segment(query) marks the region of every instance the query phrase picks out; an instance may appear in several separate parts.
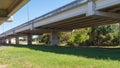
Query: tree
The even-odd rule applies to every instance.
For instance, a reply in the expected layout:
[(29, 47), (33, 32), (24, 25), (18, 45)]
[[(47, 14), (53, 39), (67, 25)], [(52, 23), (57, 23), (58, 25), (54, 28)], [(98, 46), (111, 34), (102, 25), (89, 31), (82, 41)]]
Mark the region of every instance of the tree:
[[(118, 25), (115, 24), (111, 24), (111, 25), (103, 25), (103, 26), (93, 27), (91, 28), (91, 33), (90, 33), (90, 41), (91, 41), (91, 45), (95, 45), (96, 46), (96, 45), (113, 45), (118, 42), (117, 41), (115, 42), (114, 40), (115, 40), (116, 37), (118, 37), (118, 30), (117, 30)], [(114, 41), (114, 42), (113, 42)]]
[(39, 44), (40, 43), (50, 44), (50, 35), (48, 34), (42, 34), (44, 35), (40, 35), (38, 36), (39, 40)]

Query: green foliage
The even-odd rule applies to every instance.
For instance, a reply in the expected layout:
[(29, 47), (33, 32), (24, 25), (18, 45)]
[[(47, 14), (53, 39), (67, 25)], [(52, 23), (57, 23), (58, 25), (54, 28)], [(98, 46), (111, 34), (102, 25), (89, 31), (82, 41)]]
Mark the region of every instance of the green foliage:
[[(101, 46), (106, 45), (118, 45), (119, 43), (119, 35), (120, 37), (119, 33), (120, 34), (118, 29), (119, 25), (117, 24), (112, 24), (108, 25), (105, 25), (93, 27), (78, 29), (74, 30), (71, 32), (63, 32), (59, 33), (59, 37), (61, 45), (62, 44), (66, 44), (70, 46), (92, 46), (90, 45), (98, 46), (103, 45)], [(50, 43), (50, 38), (49, 36), (51, 35), (47, 34), (42, 34), (44, 35), (40, 35), (39, 38), (39, 42), (45, 43), (48, 44)]]
[[(62, 32), (59, 34), (60, 42), (62, 43), (66, 43), (72, 35), (72, 33), (70, 32)], [(71, 40), (70, 39), (70, 41), (71, 41)]]
[(47, 44), (51, 43), (50, 42), (50, 38), (49, 34), (45, 34), (43, 35), (39, 35), (39, 42)]
[(67, 44), (67, 45), (72, 46), (76, 45), (75, 44), (74, 39), (75, 39), (73, 35), (70, 35), (72, 36), (68, 39)]
[(62, 38), (60, 39), (64, 38), (68, 38), (63, 42), (65, 43), (66, 41), (67, 45), (75, 46), (73, 45), (96, 45), (94, 46), (99, 45), (118, 45), (119, 39), (119, 30), (118, 29), (119, 25), (117, 24), (112, 24), (110, 25), (106, 25), (94, 27), (88, 28), (79, 29), (75, 30), (72, 32), (66, 33), (62, 33)]
[(67, 42), (69, 46), (70, 45), (80, 45), (85, 42), (88, 38), (88, 35), (87, 35), (89, 31), (89, 29), (87, 28), (82, 29), (74, 30), (74, 32), (72, 32), (72, 34), (70, 38), (69, 38)]
[[(114, 45), (114, 44), (118, 44), (118, 42), (117, 41), (115, 42), (115, 41), (113, 42), (114, 39), (117, 37), (118, 37), (118, 28), (115, 27), (118, 27), (118, 25), (104, 25), (104, 26), (93, 27), (91, 28), (92, 31), (91, 31), (90, 40), (91, 40), (91, 45), (95, 45), (96, 46), (96, 45)], [(118, 39), (117, 40), (118, 40)]]

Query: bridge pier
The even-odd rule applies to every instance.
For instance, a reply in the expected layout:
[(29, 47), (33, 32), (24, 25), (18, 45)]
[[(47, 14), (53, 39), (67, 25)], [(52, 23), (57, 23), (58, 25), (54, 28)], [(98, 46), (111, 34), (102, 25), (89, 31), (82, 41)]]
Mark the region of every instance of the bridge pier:
[(1, 39), (0, 42), (0, 44), (3, 44), (3, 39)]
[(0, 43), (3, 44), (4, 42), (3, 38), (2, 40), (1, 38)]
[(8, 44), (11, 44), (11, 38), (8, 39)]
[(3, 39), (2, 42), (2, 44), (6, 44), (6, 39)]
[(19, 44), (19, 37), (16, 37), (15, 40), (15, 44)]
[(50, 44), (51, 46), (55, 46), (58, 45), (58, 40), (59, 42), (58, 36), (58, 32), (54, 31), (51, 33), (51, 38), (50, 39), (51, 43)]
[(32, 45), (32, 36), (33, 35), (29, 34), (27, 36), (27, 43), (28, 45)]
[(2, 43), (1, 39), (0, 41), (0, 45)]

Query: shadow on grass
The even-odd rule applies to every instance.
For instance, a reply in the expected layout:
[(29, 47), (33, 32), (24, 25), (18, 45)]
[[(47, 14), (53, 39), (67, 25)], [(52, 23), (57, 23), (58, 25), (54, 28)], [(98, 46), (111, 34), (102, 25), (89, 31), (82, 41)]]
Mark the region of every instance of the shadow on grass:
[(39, 51), (49, 52), (53, 53), (62, 54), (73, 55), (78, 56), (82, 56), (88, 58), (101, 59), (106, 60), (110, 59), (111, 60), (116, 60), (120, 61), (120, 48), (99, 48), (95, 47), (97, 48), (93, 47), (67, 47), (53, 46), (25, 46), (17, 45), (13, 45), (11, 46), (23, 48), (27, 48)]

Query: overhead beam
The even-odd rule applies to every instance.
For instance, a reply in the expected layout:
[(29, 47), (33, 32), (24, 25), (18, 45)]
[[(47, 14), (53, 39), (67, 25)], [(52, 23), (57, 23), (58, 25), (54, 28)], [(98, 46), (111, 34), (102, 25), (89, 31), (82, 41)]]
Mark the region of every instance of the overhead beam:
[(11, 16), (12, 15), (17, 11), (28, 2), (30, 1), (28, 0), (20, 0), (22, 1), (18, 0), (20, 1), (16, 3), (18, 4), (14, 4), (14, 6), (11, 6), (10, 10), (9, 8), (9, 12), (8, 16)]
[(115, 8), (111, 10), (110, 11), (110, 12), (114, 12), (118, 10), (120, 10), (120, 7), (116, 7), (118, 8)]
[(21, 0), (15, 0), (14, 3), (12, 3), (8, 9), (8, 12), (12, 12), (17, 6), (18, 5), (23, 1)]
[(120, 14), (116, 13), (108, 12), (96, 11), (94, 15), (106, 17), (116, 19), (120, 20)]
[(88, 5), (88, 10), (86, 14), (86, 16), (95, 16), (95, 15), (99, 16), (106, 17), (114, 19), (120, 20), (120, 14), (109, 12), (97, 11), (96, 9), (96, 5), (94, 0), (89, 0)]
[(7, 13), (8, 14), (6, 10), (4, 9), (0, 9), (0, 17), (7, 17)]

